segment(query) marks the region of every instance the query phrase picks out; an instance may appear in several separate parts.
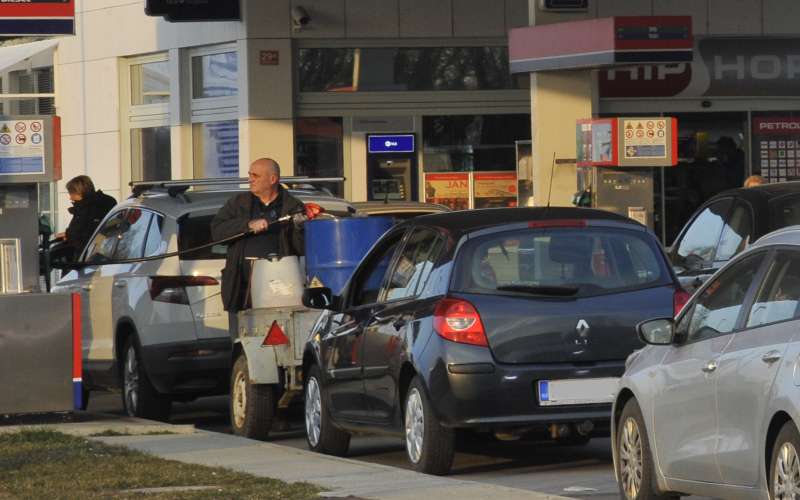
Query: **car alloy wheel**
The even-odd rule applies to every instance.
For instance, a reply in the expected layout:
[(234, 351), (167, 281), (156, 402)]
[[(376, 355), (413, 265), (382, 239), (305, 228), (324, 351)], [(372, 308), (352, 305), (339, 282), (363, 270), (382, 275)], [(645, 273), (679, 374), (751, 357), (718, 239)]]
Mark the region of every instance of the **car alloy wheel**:
[(800, 460), (794, 445), (790, 442), (784, 442), (780, 449), (774, 466), (773, 485), (773, 498), (777, 500), (788, 499), (794, 499), (800, 496)]
[(631, 499), (637, 498), (641, 490), (643, 474), (643, 463), (642, 458), (643, 452), (643, 448), (640, 431), (637, 423), (635, 419), (629, 417), (625, 421), (619, 441), (619, 453), (621, 481), (626, 498)]
[(410, 460), (415, 464), (419, 462), (422, 454), (425, 428), (424, 411), (420, 393), (416, 387), (413, 387), (410, 392), (407, 398), (405, 417), (405, 432), (407, 452)]
[(232, 400), (233, 417), (237, 428), (242, 428), (245, 424), (247, 399), (247, 381), (245, 375), (245, 373), (241, 371), (237, 373), (232, 389), (233, 389)]
[(138, 409), (139, 397), (139, 370), (135, 347), (131, 344), (126, 353), (124, 368), (124, 386), (126, 406), (129, 414), (135, 415)]
[(307, 436), (310, 444), (313, 447), (318, 446), (321, 433), (321, 416), (322, 412), (320, 388), (316, 378), (313, 377), (309, 379), (306, 390), (305, 407), (305, 419)]

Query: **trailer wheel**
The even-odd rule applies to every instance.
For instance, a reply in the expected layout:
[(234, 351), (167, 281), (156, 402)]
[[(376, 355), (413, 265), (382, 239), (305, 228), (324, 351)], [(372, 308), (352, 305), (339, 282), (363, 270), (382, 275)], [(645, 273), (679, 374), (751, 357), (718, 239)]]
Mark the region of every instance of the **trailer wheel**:
[(269, 434), (276, 411), (276, 403), (275, 390), (272, 385), (251, 383), (245, 354), (240, 354), (234, 364), (231, 376), (230, 416), (231, 426), (234, 434), (253, 439), (265, 440)]

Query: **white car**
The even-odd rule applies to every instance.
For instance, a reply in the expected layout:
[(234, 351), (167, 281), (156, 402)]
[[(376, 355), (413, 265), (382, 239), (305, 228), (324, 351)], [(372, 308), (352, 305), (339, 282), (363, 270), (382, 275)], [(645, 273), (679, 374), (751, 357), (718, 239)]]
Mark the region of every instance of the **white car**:
[(792, 499), (800, 497), (800, 335), (800, 226), (790, 226), (768, 234), (728, 262), (699, 289), (676, 318), (655, 318), (637, 326), (641, 339), (650, 345), (631, 355), (614, 404), (612, 434), (614, 463), (622, 499), (637, 500), (695, 495), (728, 499)]
[[(116, 261), (149, 257), (192, 248), (211, 242), (210, 221), (225, 202), (240, 190), (188, 190), (193, 185), (205, 183), (172, 181), (150, 186), (135, 186), (134, 196), (117, 205), (103, 220), (79, 258), (76, 267), (65, 274), (53, 289), (55, 293), (81, 293), (82, 351), (84, 366), (84, 402), (88, 397), (88, 389), (121, 388), (125, 411), (132, 416), (162, 419), (168, 418), (172, 400), (190, 400), (200, 396), (228, 393), (231, 364), (231, 339), (228, 329), (228, 315), (223, 309), (220, 293), (220, 275), (225, 263), (226, 246), (218, 245), (183, 255), (135, 263), (114, 263)], [(290, 190), (300, 201), (318, 203), (330, 215), (349, 216), (355, 211), (347, 202), (317, 191)]]

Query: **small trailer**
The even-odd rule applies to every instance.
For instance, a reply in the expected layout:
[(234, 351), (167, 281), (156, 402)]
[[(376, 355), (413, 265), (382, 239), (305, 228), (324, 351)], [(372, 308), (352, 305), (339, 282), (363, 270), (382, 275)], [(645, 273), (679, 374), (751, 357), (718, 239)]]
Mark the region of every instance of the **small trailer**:
[(238, 313), (236, 324), (230, 326), (233, 343), (230, 395), (230, 419), (233, 432), (238, 435), (255, 439), (267, 439), (278, 411), (288, 409), (292, 402), (303, 394), (302, 365), (304, 348), (308, 336), (321, 313), (316, 309), (310, 309), (302, 306), (302, 295), (307, 281), (310, 286), (327, 286), (338, 292), (344, 285), (350, 274), (375, 241), (394, 223), (392, 217), (353, 217), (306, 222), (306, 257), (290, 257), (252, 260), (251, 291), (252, 308)]

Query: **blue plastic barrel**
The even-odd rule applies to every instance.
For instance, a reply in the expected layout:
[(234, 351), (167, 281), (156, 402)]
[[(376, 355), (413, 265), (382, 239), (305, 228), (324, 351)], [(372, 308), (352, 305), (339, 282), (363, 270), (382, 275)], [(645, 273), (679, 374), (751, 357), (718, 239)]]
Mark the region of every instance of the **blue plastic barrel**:
[(310, 283), (315, 279), (326, 287), (330, 288), (334, 294), (339, 294), (362, 258), (371, 247), (393, 224), (393, 217), (375, 216), (371, 217), (360, 217), (312, 220), (305, 224), (305, 253), (306, 271)]

